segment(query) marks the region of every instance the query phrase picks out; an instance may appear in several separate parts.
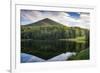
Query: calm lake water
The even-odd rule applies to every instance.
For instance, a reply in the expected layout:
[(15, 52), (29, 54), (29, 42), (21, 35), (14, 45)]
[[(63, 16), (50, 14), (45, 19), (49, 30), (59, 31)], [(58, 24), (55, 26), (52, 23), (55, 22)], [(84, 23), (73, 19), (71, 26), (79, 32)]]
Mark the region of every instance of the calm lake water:
[(86, 42), (82, 42), (68, 41), (53, 40), (46, 41), (48, 40), (24, 40), (26, 41), (22, 41), (21, 44), (21, 49), (22, 47), (21, 52), (22, 52), (21, 55), (21, 61), (22, 63), (29, 62), (37, 62), (52, 61), (66, 61), (70, 56), (74, 55), (78, 52), (84, 49), (89, 48), (89, 44)]
[(33, 62), (39, 62), (52, 61), (65, 61), (71, 56), (77, 54), (73, 52), (66, 52), (68, 53), (64, 53), (59, 55), (47, 60), (40, 58), (36, 56), (24, 53), (21, 53), (21, 61), (22, 63)]

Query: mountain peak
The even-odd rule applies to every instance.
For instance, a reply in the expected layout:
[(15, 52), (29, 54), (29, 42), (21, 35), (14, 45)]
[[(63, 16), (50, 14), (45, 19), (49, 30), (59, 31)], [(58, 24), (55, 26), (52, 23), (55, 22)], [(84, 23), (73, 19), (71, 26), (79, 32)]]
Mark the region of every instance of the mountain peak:
[[(56, 21), (53, 21), (53, 20), (49, 18), (44, 18), (46, 19), (43, 19), (39, 21), (38, 22), (42, 21), (43, 23), (43, 21), (46, 22), (50, 21), (54, 22)], [(36, 23), (36, 22), (35, 21), (35, 23)]]
[(45, 20), (52, 20), (48, 18), (44, 18), (46, 19), (42, 19)]
[(50, 25), (62, 25), (63, 27), (63, 24), (61, 24), (51, 19), (47, 18), (40, 20), (34, 23), (28, 24), (28, 26), (35, 26), (33, 25), (37, 26), (41, 26)]

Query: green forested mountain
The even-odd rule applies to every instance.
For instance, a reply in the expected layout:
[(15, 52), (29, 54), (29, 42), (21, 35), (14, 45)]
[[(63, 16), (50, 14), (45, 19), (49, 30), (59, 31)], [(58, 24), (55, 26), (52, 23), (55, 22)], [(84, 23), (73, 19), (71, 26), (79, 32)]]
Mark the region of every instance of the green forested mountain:
[[(50, 19), (46, 18), (46, 19), (41, 20), (37, 22), (25, 25), (21, 25), (21, 52), (30, 54), (38, 56), (45, 59), (48, 59), (52, 57), (60, 54), (67, 51), (72, 51), (70, 52), (75, 51), (73, 52), (77, 51), (75, 52), (79, 51), (78, 52), (82, 50), (83, 49), (89, 48), (89, 31), (88, 29), (84, 29), (79, 27), (72, 27), (66, 26), (64, 25), (54, 21)], [(77, 43), (75, 42), (79, 42), (80, 44), (78, 48), (76, 47)], [(88, 45), (84, 44), (84, 43), (85, 41), (87, 44)], [(71, 42), (74, 41), (73, 43)], [(83, 47), (85, 48), (80, 48)], [(83, 41), (83, 45), (82, 44)], [(84, 47), (85, 46), (87, 47)]]
[(62, 24), (56, 22), (47, 18), (45, 19), (41, 20), (35, 23), (30, 24), (26, 25), (21, 25), (21, 35), (22, 33), (21, 38), (24, 39), (61, 39), (74, 38), (80, 36), (86, 36), (84, 35), (89, 33), (88, 29), (84, 29), (79, 27), (69, 27), (65, 26)]

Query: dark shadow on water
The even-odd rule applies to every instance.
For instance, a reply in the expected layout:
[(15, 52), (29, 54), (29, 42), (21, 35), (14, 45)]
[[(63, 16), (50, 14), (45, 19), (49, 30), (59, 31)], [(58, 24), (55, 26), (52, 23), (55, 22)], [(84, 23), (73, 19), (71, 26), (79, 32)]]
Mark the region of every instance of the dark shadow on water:
[(70, 41), (60, 40), (23, 40), (21, 43), (21, 52), (24, 53), (25, 53), (37, 56), (41, 58), (46, 60), (58, 55), (63, 53), (70, 52), (80, 52), (80, 51), (85, 49), (88, 48), (89, 48), (89, 46), (87, 42), (79, 42), (79, 43), (74, 41)]

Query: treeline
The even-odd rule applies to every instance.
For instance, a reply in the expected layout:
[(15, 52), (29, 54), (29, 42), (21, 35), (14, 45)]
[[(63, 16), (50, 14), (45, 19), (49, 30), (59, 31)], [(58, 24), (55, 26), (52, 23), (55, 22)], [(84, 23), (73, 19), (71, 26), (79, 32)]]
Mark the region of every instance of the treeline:
[(50, 25), (46, 26), (33, 26), (35, 27), (30, 26), (32, 27), (28, 26), (30, 27), (26, 26), (28, 27), (22, 26), (21, 29), (21, 39), (30, 39), (37, 40), (35, 39), (42, 40), (48, 40), (63, 39), (76, 38), (77, 37), (84, 36), (87, 40), (89, 37), (89, 30), (85, 29), (82, 29), (78, 27), (72, 27), (60, 26), (56, 25), (48, 26)]

